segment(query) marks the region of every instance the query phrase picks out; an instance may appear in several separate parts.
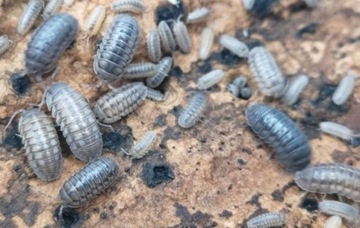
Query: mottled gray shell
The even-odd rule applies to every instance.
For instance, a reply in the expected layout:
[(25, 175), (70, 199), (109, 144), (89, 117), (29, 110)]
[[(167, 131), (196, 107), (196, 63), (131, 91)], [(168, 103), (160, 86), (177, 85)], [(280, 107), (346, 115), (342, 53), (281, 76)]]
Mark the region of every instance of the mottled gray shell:
[(97, 34), (101, 27), (105, 19), (106, 15), (106, 10), (104, 6), (103, 5), (99, 5), (93, 9), (88, 17), (85, 22), (84, 26), (84, 30), (87, 36), (90, 37), (94, 36)]
[(187, 17), (187, 23), (190, 24), (200, 22), (206, 20), (206, 19), (209, 15), (211, 11), (210, 10), (210, 9), (205, 7), (201, 7), (201, 8), (196, 9), (189, 13)]
[(165, 53), (170, 53), (170, 54), (174, 52), (176, 48), (176, 43), (172, 32), (170, 28), (166, 22), (165, 21), (161, 21), (158, 25), (158, 33), (159, 33), (162, 46)]
[(310, 163), (311, 155), (311, 149), (306, 136), (295, 124), (288, 116), (279, 110), (260, 103), (257, 103), (247, 108), (246, 115), (247, 123), (256, 134), (258, 136), (270, 146), (275, 154), (281, 166), (287, 170), (292, 172), (300, 170), (306, 167)]
[(197, 79), (197, 88), (201, 90), (205, 90), (215, 85), (221, 81), (224, 77), (225, 75), (223, 71), (219, 69), (217, 69), (209, 72)]
[(118, 164), (113, 160), (109, 158), (99, 158), (89, 163), (83, 168), (77, 172), (66, 181), (64, 183), (59, 192), (59, 196), (65, 206), (69, 207), (76, 208), (86, 205), (92, 199), (104, 192), (104, 190), (114, 184), (118, 178), (120, 169)]
[(174, 24), (172, 30), (173, 28), (173, 31), (174, 37), (179, 48), (183, 53), (190, 53), (191, 49), (191, 42), (187, 27), (186, 26), (181, 20), (177, 20)]
[(213, 30), (209, 27), (205, 27), (207, 28), (204, 28), (201, 34), (200, 43), (199, 54), (199, 58), (202, 60), (206, 60), (208, 57), (211, 51), (212, 45), (213, 47), (214, 38), (214, 34)]
[(49, 17), (58, 11), (61, 7), (63, 3), (63, 0), (49, 0), (46, 5), (43, 12), (42, 16), (44, 20), (48, 19)]
[(243, 58), (248, 57), (249, 53), (249, 49), (246, 44), (237, 39), (237, 38), (227, 35), (225, 35), (225, 34), (221, 36), (219, 41), (222, 46), (232, 52), (239, 57)]
[(115, 0), (112, 4), (111, 2), (110, 9), (113, 11), (118, 13), (131, 12), (137, 14), (139, 14), (143, 12), (145, 8), (143, 2), (140, 0)]
[(190, 128), (194, 126), (201, 116), (205, 111), (207, 106), (207, 100), (204, 94), (200, 93), (195, 93), (189, 100), (188, 106), (186, 107), (180, 115), (178, 119), (178, 125), (183, 128)]
[(319, 211), (326, 214), (331, 215), (336, 215), (340, 216), (346, 220), (349, 225), (360, 225), (360, 216), (358, 208), (352, 206), (346, 203), (330, 200), (324, 200), (320, 202), (319, 203)]
[(149, 62), (146, 62), (142, 63), (134, 63), (129, 65), (125, 70), (123, 77), (127, 79), (132, 79), (147, 78), (152, 77), (156, 75), (158, 69), (157, 65), (154, 64)]
[(160, 91), (154, 89), (148, 88), (147, 100), (148, 99), (149, 99), (160, 102), (165, 100), (165, 95)]
[(309, 77), (303, 74), (299, 75), (298, 75), (292, 78), (288, 78), (287, 81), (284, 93), (281, 98), (282, 102), (283, 102), (288, 105), (292, 105), (296, 103), (299, 99), (300, 95), (304, 89), (305, 89), (309, 82)]
[(42, 0), (30, 0), (28, 4), (22, 14), (18, 22), (17, 26), (17, 30), (19, 34), (23, 36), (31, 29), (35, 22), (37, 18), (40, 14), (44, 6), (44, 1)]
[(162, 55), (161, 50), (161, 43), (160, 36), (157, 30), (156, 29), (154, 30), (150, 30), (147, 35), (146, 40), (147, 49), (148, 55), (151, 61), (156, 63), (160, 61)]
[(139, 159), (145, 156), (151, 148), (154, 143), (155, 143), (157, 139), (157, 135), (156, 132), (152, 131), (149, 131), (144, 134), (130, 150), (128, 154), (132, 156), (132, 158)]
[(276, 227), (284, 225), (286, 222), (286, 217), (284, 213), (278, 212), (274, 212), (276, 213), (266, 213), (258, 216), (251, 219), (247, 222), (247, 227), (250, 228), (259, 228)]
[(157, 73), (152, 77), (147, 78), (146, 83), (147, 86), (151, 88), (155, 88), (157, 87), (164, 81), (165, 77), (167, 77), (171, 69), (173, 60), (171, 57), (165, 57), (161, 59), (158, 65)]
[(0, 57), (3, 54), (12, 46), (13, 42), (13, 41), (9, 39), (7, 35), (1, 35), (0, 38)]

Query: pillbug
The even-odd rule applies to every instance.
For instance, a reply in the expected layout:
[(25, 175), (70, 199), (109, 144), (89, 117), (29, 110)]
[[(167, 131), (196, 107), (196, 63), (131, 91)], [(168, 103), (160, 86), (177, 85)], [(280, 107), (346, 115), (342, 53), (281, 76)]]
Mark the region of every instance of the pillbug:
[(286, 79), (288, 80), (287, 84), (289, 84), (285, 87), (285, 91), (281, 98), (281, 99), (284, 103), (288, 105), (292, 105), (296, 103), (298, 100), (301, 93), (309, 83), (309, 77), (305, 75), (302, 74), (290, 79)]
[(31, 29), (35, 22), (37, 18), (40, 14), (44, 6), (44, 1), (42, 0), (30, 0), (28, 4), (22, 14), (18, 22), (17, 27), (17, 32), (21, 35), (23, 36)]
[(330, 163), (326, 164), (321, 164), (309, 167), (301, 171), (296, 172), (295, 177), (295, 181), (298, 186), (302, 189), (308, 192), (315, 192), (325, 194), (336, 194), (353, 200), (359, 202), (360, 200), (360, 170), (347, 165), (342, 164), (338, 163)]
[(172, 29), (173, 29), (174, 37), (179, 48), (182, 52), (186, 53), (190, 53), (191, 47), (191, 41), (189, 35), (188, 30), (186, 26), (180, 19), (180, 16), (179, 19), (176, 21), (175, 22)]
[(205, 90), (213, 86), (221, 81), (224, 77), (224, 73), (222, 70), (216, 69), (218, 70), (214, 70), (204, 75), (198, 79), (197, 84), (197, 88), (201, 90)]
[(135, 54), (140, 38), (140, 27), (136, 19), (130, 15), (124, 14), (120, 14), (115, 17), (111, 23), (102, 40), (100, 44), (96, 54), (94, 58), (93, 69), (98, 78), (105, 81), (111, 83), (120, 79), (125, 69), (131, 62)]
[(164, 101), (165, 99), (165, 95), (161, 92), (160, 91), (149, 88), (148, 89), (147, 98), (152, 100), (160, 102), (160, 101)]
[(281, 112), (281, 111), (266, 105), (260, 103), (256, 103), (246, 109), (246, 119), (248, 124), (256, 134), (256, 135), (269, 144), (275, 154), (281, 166), (287, 170), (292, 172), (303, 169), (310, 163), (311, 149), (306, 136), (285, 113)]
[(238, 97), (240, 94), (240, 88), (236, 85), (231, 83), (229, 84), (228, 84), (227, 88), (228, 90), (233, 96)]
[(152, 131), (149, 131), (145, 133), (130, 150), (127, 154), (131, 156), (135, 159), (140, 159), (146, 155), (151, 148), (152, 145), (156, 142), (157, 136), (156, 132)]
[(98, 195), (102, 193), (105, 189), (113, 185), (118, 178), (120, 169), (118, 164), (114, 160), (107, 158), (102, 157), (90, 162), (84, 167), (77, 172), (67, 180), (65, 181), (60, 190), (59, 196), (65, 206), (69, 207), (76, 208), (86, 205), (87, 203)]
[(26, 153), (30, 167), (32, 168), (37, 177), (45, 181), (51, 181), (57, 179), (60, 175), (62, 170), (63, 162), (60, 145), (57, 133), (52, 120), (44, 113), (34, 108), (22, 111), (22, 115), (19, 121), (18, 128), (23, 142), (26, 149)]
[(245, 44), (239, 40), (234, 37), (226, 35), (222, 35), (219, 41), (221, 45), (225, 48), (229, 50), (239, 57), (243, 58), (248, 57), (249, 53), (249, 49), (246, 44)]
[(151, 61), (154, 62), (159, 62), (161, 58), (162, 55), (161, 50), (161, 46), (160, 37), (158, 31), (155, 29), (149, 31), (146, 37), (146, 42), (148, 55)]
[(356, 77), (354, 74), (350, 73), (348, 73), (340, 82), (334, 93), (332, 97), (332, 101), (337, 105), (341, 105), (345, 103), (352, 93), (355, 86), (355, 81)]
[(251, 88), (247, 87), (244, 87), (240, 89), (240, 98), (247, 100), (251, 97), (252, 93)]
[(249, 53), (249, 62), (251, 71), (258, 86), (261, 92), (266, 96), (278, 98), (282, 95), (285, 85), (285, 81), (283, 76), (272, 55), (263, 47), (254, 47)]
[(138, 63), (130, 64), (125, 70), (123, 77), (127, 79), (132, 79), (145, 78), (152, 77), (156, 74), (158, 69), (156, 65), (152, 63), (146, 62), (144, 63)]
[(327, 219), (324, 225), (324, 228), (341, 228), (342, 226), (342, 218), (339, 216), (334, 215), (336, 216), (331, 216), (331, 217)]
[(321, 122), (320, 125), (320, 130), (325, 133), (338, 137), (345, 140), (350, 141), (352, 140), (354, 135), (352, 130), (348, 128), (347, 127), (334, 122)]
[(236, 78), (232, 81), (232, 84), (236, 85), (240, 88), (242, 88), (246, 86), (247, 84), (247, 78), (244, 76), (240, 76)]
[(196, 9), (188, 14), (187, 21), (188, 24), (196, 23), (202, 21), (203, 21), (208, 17), (210, 13), (210, 9), (209, 9), (205, 7), (201, 7), (201, 8)]
[(143, 12), (144, 10), (144, 6), (141, 0), (116, 0), (110, 5), (110, 9), (115, 12), (119, 13), (130, 12), (137, 14), (139, 14)]
[(152, 77), (147, 78), (146, 83), (147, 86), (151, 88), (155, 88), (159, 86), (168, 75), (171, 69), (173, 60), (171, 57), (165, 57), (161, 59), (158, 65), (157, 73)]
[(65, 51), (75, 38), (76, 34), (78, 30), (78, 23), (76, 19), (72, 16), (63, 12), (62, 14), (56, 14), (52, 16), (41, 24), (38, 29), (34, 32), (25, 52), (25, 60), (27, 73), (35, 74), (37, 80), (40, 81), (41, 80), (41, 76), (55, 69), (57, 65), (60, 58)]
[(271, 213), (266, 213), (258, 216), (251, 219), (247, 222), (247, 227), (250, 228), (257, 228), (276, 227), (284, 225), (286, 222), (286, 217), (284, 213), (278, 212), (275, 212)]
[(207, 106), (207, 100), (204, 94), (197, 92), (189, 99), (188, 106), (183, 110), (178, 119), (178, 125), (182, 128), (189, 128), (193, 127), (204, 112)]
[(172, 32), (170, 28), (166, 22), (165, 21), (161, 21), (158, 25), (158, 32), (160, 37), (161, 43), (163, 48), (166, 53), (172, 53), (175, 51), (176, 45), (174, 37)]
[(213, 30), (209, 27), (207, 27), (202, 30), (200, 41), (199, 56), (199, 57), (202, 61), (203, 60), (207, 59), (210, 53), (211, 49), (213, 45), (214, 39), (214, 34)]
[(146, 97), (148, 92), (147, 88), (144, 84), (140, 82), (131, 83), (121, 87), (113, 90), (106, 94), (97, 101), (94, 108), (94, 112), (99, 121), (105, 123), (113, 123), (128, 115), (140, 106), (144, 101)]
[(6, 52), (13, 44), (13, 41), (9, 39), (7, 35), (1, 35), (0, 38), (0, 56)]
[(46, 5), (43, 12), (42, 16), (44, 20), (48, 19), (48, 18), (60, 9), (63, 3), (63, 0), (49, 0)]
[(105, 19), (106, 15), (106, 11), (104, 6), (103, 5), (99, 5), (93, 9), (88, 17), (85, 21), (84, 30), (86, 34), (87, 37), (92, 37), (96, 35), (100, 29)]
[(358, 224), (356, 223), (360, 222), (359, 218), (360, 214), (358, 209), (348, 204), (342, 202), (330, 200), (326, 200), (319, 202), (319, 211), (326, 214), (331, 215), (335, 215), (339, 216), (343, 218), (351, 225)]
[(243, 5), (246, 10), (250, 11), (253, 7), (255, 3), (256, 0), (242, 0)]
[(51, 112), (62, 132), (70, 149), (78, 159), (87, 162), (93, 160), (101, 155), (103, 145), (102, 136), (94, 114), (91, 109), (88, 103), (76, 90), (64, 83), (54, 83), (45, 91), (44, 98), (48, 108)]

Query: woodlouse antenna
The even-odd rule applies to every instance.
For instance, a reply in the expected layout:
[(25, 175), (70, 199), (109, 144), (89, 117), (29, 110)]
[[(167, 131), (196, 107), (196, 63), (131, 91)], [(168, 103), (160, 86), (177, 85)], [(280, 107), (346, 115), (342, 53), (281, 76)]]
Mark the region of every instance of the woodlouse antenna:
[(6, 125), (4, 130), (5, 130), (9, 127), (16, 115), (20, 114), (18, 113), (22, 113), (26, 110), (22, 109), (21, 109), (16, 111), (15, 111), (9, 120), (7, 124), (8, 125)]

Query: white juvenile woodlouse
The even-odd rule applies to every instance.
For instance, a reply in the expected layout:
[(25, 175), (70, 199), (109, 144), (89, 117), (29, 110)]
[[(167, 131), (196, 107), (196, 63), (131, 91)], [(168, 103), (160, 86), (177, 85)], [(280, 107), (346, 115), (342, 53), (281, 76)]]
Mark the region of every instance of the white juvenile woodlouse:
[(100, 29), (105, 19), (106, 15), (106, 10), (104, 6), (103, 5), (99, 5), (93, 9), (85, 21), (84, 30), (86, 34), (87, 37), (92, 37), (96, 35)]
[(152, 100), (160, 102), (165, 100), (165, 95), (161, 92), (160, 91), (149, 88), (148, 87), (148, 91), (147, 98)]
[(160, 61), (162, 55), (161, 50), (161, 43), (159, 34), (157, 30), (158, 29), (154, 29), (149, 31), (146, 37), (146, 42), (148, 55), (151, 61), (156, 63)]
[(344, 77), (343, 77), (335, 91), (332, 97), (332, 101), (337, 105), (341, 105), (345, 103), (348, 98), (349, 98), (353, 91), (355, 86), (356, 77), (354, 74), (350, 73), (349, 73)]
[(110, 9), (115, 12), (118, 13), (131, 12), (137, 14), (139, 14), (143, 12), (144, 10), (144, 6), (142, 1), (140, 0), (116, 0), (110, 5)]
[(326, 221), (324, 225), (324, 228), (341, 228), (342, 226), (342, 218), (339, 216), (332, 216), (330, 217), (326, 220)]
[(219, 41), (222, 46), (232, 52), (239, 57), (244, 58), (248, 57), (249, 53), (249, 49), (246, 44), (245, 44), (236, 38), (228, 35), (222, 35)]
[(45, 21), (47, 19), (60, 9), (63, 3), (63, 0), (49, 0), (46, 5), (43, 11), (42, 16)]
[(285, 91), (281, 98), (281, 99), (284, 103), (288, 105), (292, 105), (297, 102), (301, 93), (309, 83), (309, 77), (303, 74), (302, 74), (290, 79), (286, 79), (289, 81), (285, 84), (287, 84), (285, 87)]
[(352, 130), (347, 127), (337, 123), (333, 122), (321, 122), (319, 125), (322, 132), (335, 136), (345, 140), (350, 141), (353, 139), (354, 134)]
[(18, 22), (17, 27), (17, 31), (20, 35), (24, 36), (31, 28), (34, 25), (35, 21), (40, 14), (44, 6), (44, 1), (42, 0), (30, 0), (28, 4), (22, 14)]
[(224, 73), (222, 70), (218, 69), (216, 70), (214, 70), (198, 78), (197, 84), (197, 88), (201, 90), (205, 90), (213, 86), (218, 83), (223, 79), (225, 74)]
[(140, 159), (146, 155), (156, 141), (157, 140), (157, 136), (156, 132), (152, 131), (149, 131), (144, 134), (130, 150), (127, 154), (131, 156), (135, 159)]
[(158, 25), (158, 31), (163, 49), (166, 53), (172, 53), (175, 51), (176, 47), (176, 43), (172, 32), (170, 28), (166, 22), (165, 21), (161, 21)]
[(0, 38), (0, 56), (6, 52), (13, 44), (13, 41), (9, 39), (7, 35), (1, 35)]
[(188, 14), (187, 21), (185, 21), (189, 24), (196, 23), (202, 21), (203, 21), (209, 16), (210, 12), (211, 12), (209, 8), (203, 7), (196, 9)]
[(342, 202), (330, 200), (325, 200), (320, 202), (319, 203), (319, 211), (326, 214), (331, 215), (336, 215), (341, 217), (345, 220), (346, 220), (349, 225), (354, 225), (359, 223), (360, 222), (359, 218), (360, 214), (358, 209), (348, 204)]
[(271, 213), (266, 213), (258, 216), (251, 219), (247, 222), (247, 227), (250, 228), (257, 228), (276, 227), (281, 226), (285, 224), (286, 222), (286, 217), (284, 213), (280, 212), (273, 212)]
[(146, 83), (147, 86), (151, 88), (155, 88), (159, 86), (168, 75), (171, 69), (173, 60), (171, 57), (165, 57), (161, 59), (158, 65), (157, 73), (152, 77), (147, 78)]
[(188, 106), (183, 110), (178, 119), (178, 125), (182, 128), (190, 128), (194, 126), (201, 116), (204, 113), (207, 106), (207, 100), (205, 95), (201, 93), (197, 92), (191, 96), (188, 103)]
[(83, 168), (77, 172), (67, 180), (63, 184), (59, 192), (59, 196), (65, 206), (76, 208), (86, 205), (87, 203), (98, 195), (102, 193), (105, 189), (113, 185), (118, 178), (120, 169), (119, 165), (113, 160), (109, 158), (102, 157), (90, 162)]
[(254, 5), (256, 0), (242, 0), (243, 5), (245, 9), (249, 11), (250, 10), (252, 9)]
[(203, 29), (201, 34), (199, 52), (199, 57), (202, 61), (203, 60), (207, 59), (210, 53), (211, 49), (213, 45), (214, 39), (214, 34), (213, 30), (209, 27), (207, 27)]
[(135, 63), (131, 64), (126, 68), (124, 73), (123, 76), (126, 79), (132, 79), (147, 78), (152, 77), (156, 75), (158, 69), (157, 65), (154, 64), (149, 62), (145, 62), (143, 63)]
[(179, 48), (182, 52), (186, 53), (190, 53), (191, 47), (191, 42), (187, 27), (186, 26), (179, 18), (174, 24), (172, 28), (173, 30), (174, 37)]
[(272, 55), (263, 47), (255, 47), (250, 50), (249, 55), (249, 62), (251, 71), (258, 86), (261, 92), (266, 96), (278, 98), (283, 94), (284, 87), (285, 85), (285, 81), (283, 76)]

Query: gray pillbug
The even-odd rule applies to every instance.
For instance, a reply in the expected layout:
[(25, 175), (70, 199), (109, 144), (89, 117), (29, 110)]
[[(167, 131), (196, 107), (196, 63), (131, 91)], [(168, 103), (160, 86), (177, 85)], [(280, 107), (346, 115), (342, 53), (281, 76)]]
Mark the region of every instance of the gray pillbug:
[(175, 51), (176, 47), (176, 43), (172, 32), (170, 28), (166, 22), (165, 21), (161, 21), (158, 25), (158, 32), (160, 36), (161, 43), (163, 48), (166, 53), (172, 53)]
[(236, 85), (231, 83), (229, 84), (228, 84), (227, 88), (228, 90), (233, 96), (238, 97), (240, 94), (240, 88)]
[(162, 93), (160, 91), (149, 88), (148, 89), (147, 99), (149, 99), (160, 102), (165, 100), (165, 95)]
[(110, 9), (115, 12), (118, 13), (131, 12), (137, 14), (139, 14), (143, 12), (144, 10), (144, 6), (141, 0), (116, 0), (110, 5)]
[(359, 211), (358, 209), (348, 204), (342, 202), (330, 200), (325, 200), (320, 202), (319, 203), (319, 211), (326, 214), (331, 215), (335, 215), (340, 216), (347, 221), (348, 224), (353, 225), (358, 224), (360, 221), (359, 215), (360, 217)]
[(211, 11), (210, 12), (209, 8), (204, 7), (196, 9), (188, 14), (187, 21), (188, 24), (196, 23), (202, 21), (204, 21), (209, 15)]
[(94, 112), (99, 121), (105, 123), (113, 123), (117, 121), (126, 116), (138, 108), (144, 101), (146, 97), (148, 92), (147, 88), (144, 84), (140, 82), (131, 83), (121, 87), (113, 90), (106, 94), (97, 101), (94, 108)]
[(88, 17), (85, 21), (84, 30), (86, 34), (87, 37), (92, 37), (96, 35), (100, 29), (105, 19), (106, 15), (106, 11), (104, 6), (103, 5), (99, 5), (93, 9)]
[[(62, 55), (68, 47), (74, 40), (78, 30), (78, 23), (76, 19), (72, 16), (63, 12), (62, 14), (56, 14), (50, 17), (49, 19), (42, 23), (32, 36), (30, 41), (25, 52), (25, 60), (27, 73), (34, 74), (39, 82), (41, 80), (41, 76), (55, 69), (57, 66), (59, 60)], [(55, 35), (48, 35), (53, 34)]]
[(252, 91), (251, 88), (248, 87), (244, 87), (240, 89), (240, 98), (242, 98), (246, 100), (250, 99), (251, 95), (252, 95)]
[(154, 64), (149, 62), (145, 62), (143, 63), (137, 63), (131, 64), (126, 68), (124, 73), (123, 76), (126, 79), (130, 79), (147, 78), (152, 77), (156, 74), (158, 69), (157, 65)]
[(310, 163), (311, 153), (311, 149), (306, 136), (285, 113), (281, 112), (281, 111), (266, 105), (260, 103), (256, 103), (246, 109), (246, 119), (248, 124), (257, 135), (271, 147), (282, 167), (289, 171), (293, 172), (305, 168)]
[(261, 92), (266, 96), (278, 98), (283, 94), (284, 87), (285, 85), (285, 81), (283, 76), (272, 55), (263, 47), (254, 47), (249, 53), (249, 62), (251, 71), (258, 86)]
[(338, 163), (330, 163), (326, 164), (321, 164), (309, 167), (301, 171), (296, 172), (295, 177), (295, 181), (298, 186), (302, 189), (308, 192), (313, 192), (325, 194), (336, 194), (358, 202), (360, 201), (360, 170), (350, 166)]
[(205, 90), (213, 86), (221, 81), (224, 77), (224, 73), (222, 70), (216, 69), (218, 70), (214, 70), (200, 77), (197, 82), (197, 88), (201, 90)]
[(178, 125), (182, 128), (190, 128), (194, 126), (201, 116), (204, 113), (207, 106), (207, 100), (204, 94), (196, 92), (189, 100), (188, 105), (183, 111), (180, 115), (178, 119)]
[(283, 102), (288, 105), (292, 105), (298, 101), (301, 93), (309, 83), (309, 77), (305, 75), (301, 74), (302, 75), (299, 75), (290, 79), (286, 79), (289, 81), (286, 84), (285, 91), (281, 98), (282, 102)]
[(31, 29), (35, 22), (37, 18), (40, 14), (44, 6), (44, 1), (42, 0), (30, 0), (27, 6), (23, 12), (18, 22), (17, 27), (17, 32), (21, 35), (23, 36)]
[(130, 63), (134, 56), (139, 43), (140, 37), (140, 27), (136, 19), (130, 15), (124, 14), (120, 14), (115, 17), (109, 27), (100, 44), (94, 59), (93, 65), (93, 69), (98, 78), (105, 81), (111, 83), (120, 79), (125, 69)]
[(353, 131), (345, 126), (342, 125), (334, 122), (321, 122), (319, 126), (320, 126), (320, 130), (325, 133), (332, 135), (345, 140), (350, 141), (352, 140), (354, 135)]
[(255, 3), (256, 0), (242, 0), (243, 5), (246, 10), (250, 11), (253, 7)]
[(319, 4), (319, 0), (303, 0), (306, 4), (308, 7), (314, 8), (318, 6)]
[(102, 157), (95, 160), (89, 163), (83, 168), (77, 172), (67, 180), (64, 183), (59, 192), (59, 196), (64, 205), (68, 207), (77, 208), (85, 205), (91, 200), (101, 193), (107, 188), (114, 184), (118, 178), (120, 169), (118, 164), (114, 160), (107, 158)]
[(239, 40), (234, 37), (226, 35), (222, 35), (219, 41), (222, 46), (232, 52), (239, 57), (244, 58), (248, 57), (249, 53), (249, 49), (246, 44), (245, 44)]
[(191, 47), (191, 42), (187, 27), (186, 26), (180, 19), (180, 16), (179, 19), (176, 21), (175, 22), (172, 28), (173, 30), (174, 37), (179, 48), (183, 53), (190, 53)]
[(7, 35), (1, 35), (0, 38), (0, 56), (6, 52), (13, 44), (13, 41), (9, 39)]
[(241, 75), (242, 76), (239, 76), (232, 81), (232, 84), (236, 85), (240, 88), (242, 88), (246, 86), (247, 84), (247, 79), (246, 77)]
[(211, 49), (213, 45), (214, 39), (214, 34), (213, 30), (209, 27), (205, 27), (207, 28), (204, 28), (201, 34), (200, 43), (199, 53), (199, 57), (202, 61), (203, 60), (207, 59), (210, 53)]
[(355, 86), (356, 77), (354, 74), (350, 73), (348, 73), (340, 82), (334, 93), (332, 97), (332, 101), (337, 105), (341, 105), (345, 103), (352, 93)]
[(341, 228), (342, 226), (342, 218), (339, 216), (334, 215), (336, 216), (331, 216), (331, 217), (327, 219), (324, 225), (324, 228)]
[(247, 222), (247, 227), (250, 228), (257, 228), (276, 227), (281, 226), (285, 224), (286, 222), (286, 217), (284, 213), (280, 212), (274, 212), (272, 213), (266, 213), (258, 216), (251, 219)]
[(64, 83), (54, 83), (45, 92), (44, 97), (48, 108), (51, 112), (62, 132), (70, 149), (78, 159), (87, 162), (93, 160), (101, 155), (103, 146), (102, 135), (94, 114), (91, 109), (88, 103), (76, 90)]
[(60, 175), (62, 170), (63, 164), (61, 149), (56, 130), (52, 121), (46, 114), (34, 108), (23, 111), (22, 115), (19, 121), (18, 128), (24, 144), (30, 167), (32, 168), (37, 177), (45, 181), (51, 181), (57, 179)]
[(156, 142), (157, 136), (156, 132), (152, 131), (149, 131), (145, 133), (130, 150), (127, 154), (131, 156), (135, 159), (140, 159), (146, 155), (151, 148), (152, 145)]
[(159, 86), (168, 75), (171, 69), (173, 60), (171, 57), (165, 57), (161, 59), (158, 65), (158, 69), (156, 74), (152, 77), (147, 78), (146, 83), (147, 86), (151, 88), (155, 88)]
[(42, 16), (44, 20), (48, 19), (48, 18), (60, 9), (63, 3), (63, 0), (49, 0), (46, 5), (43, 12)]
[(151, 61), (156, 63), (160, 61), (162, 55), (161, 50), (161, 43), (159, 34), (157, 30), (155, 29), (149, 31), (146, 37), (146, 42), (148, 55)]

